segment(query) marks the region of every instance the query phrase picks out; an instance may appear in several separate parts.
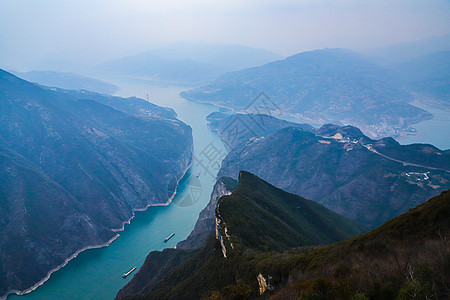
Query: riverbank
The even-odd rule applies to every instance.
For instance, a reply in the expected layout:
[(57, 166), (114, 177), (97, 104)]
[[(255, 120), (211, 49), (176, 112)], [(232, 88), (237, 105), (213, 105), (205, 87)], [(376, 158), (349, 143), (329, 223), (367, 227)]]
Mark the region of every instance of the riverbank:
[[(204, 171), (194, 160), (186, 170), (176, 189), (164, 203), (154, 204), (144, 208), (136, 209), (131, 222), (124, 222), (123, 228), (119, 228), (120, 234), (113, 242), (106, 246), (88, 251), (82, 251), (57, 272), (55, 271), (48, 280), (33, 292), (20, 296), (13, 293), (7, 300), (69, 299), (74, 300), (97, 299), (113, 299), (117, 293), (132, 277), (122, 278), (122, 274), (127, 271), (133, 266), (140, 267), (148, 254), (152, 251), (166, 248), (175, 247), (178, 242), (185, 239), (192, 230), (200, 212), (207, 204), (215, 181), (213, 177)], [(217, 110), (215, 107), (191, 102), (180, 98), (178, 94), (182, 88), (172, 87), (159, 87), (135, 85), (129, 85), (118, 94), (125, 97), (136, 96), (145, 99), (148, 93), (150, 102), (163, 106), (173, 108), (181, 121), (191, 126), (193, 133), (193, 157), (201, 158), (202, 152), (211, 142), (224, 152), (226, 148), (216, 134), (206, 127), (206, 116)], [(197, 201), (189, 206), (179, 206), (179, 202), (191, 193), (191, 186), (188, 178), (201, 182), (201, 195)], [(165, 244), (164, 239), (173, 231), (177, 234)], [(192, 175), (201, 173), (198, 178)]]
[[(88, 250), (94, 249), (98, 249), (110, 246), (110, 245), (121, 235), (117, 233), (116, 235), (106, 242), (101, 244), (94, 245), (90, 245), (78, 250), (66, 259), (65, 259), (63, 263), (50, 270), (44, 278), (31, 287), (22, 291), (18, 290), (8, 290), (5, 295), (0, 297), (0, 300), (6, 300), (10, 296), (14, 294), (20, 296), (28, 294), (34, 291), (41, 286), (50, 279), (51, 275), (66, 266), (69, 262), (77, 257), (81, 253)], [(131, 224), (131, 222), (136, 216), (135, 212), (141, 211), (145, 211), (151, 207), (168, 206), (172, 202), (175, 197), (177, 193), (179, 183), (183, 178), (192, 165), (192, 158), (190, 162), (185, 169), (181, 176), (178, 180), (175, 190), (171, 197), (167, 201), (163, 203), (148, 204), (146, 207), (140, 208), (132, 209), (132, 216), (127, 220), (123, 222), (119, 228), (115, 228), (109, 229), (113, 232), (120, 232), (124, 231), (126, 224)], [(191, 157), (192, 153), (193, 147), (191, 147)]]
[(432, 106), (417, 99), (410, 104), (412, 104), (433, 114), (433, 118), (411, 125), (415, 130), (414, 134), (406, 134), (396, 138), (398, 142), (402, 144), (423, 143), (431, 144), (436, 147), (442, 150), (450, 149), (450, 111), (442, 109), (436, 106)]

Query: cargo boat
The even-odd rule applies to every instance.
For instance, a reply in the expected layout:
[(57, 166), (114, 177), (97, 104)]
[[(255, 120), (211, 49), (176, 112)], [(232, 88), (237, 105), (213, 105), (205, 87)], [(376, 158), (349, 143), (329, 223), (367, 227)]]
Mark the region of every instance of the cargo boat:
[(127, 272), (122, 275), (123, 278), (125, 278), (130, 275), (130, 274), (136, 270), (136, 267), (134, 267)]
[(172, 234), (165, 238), (164, 241), (165, 242), (166, 242), (172, 238), (175, 234), (176, 233), (172, 233)]

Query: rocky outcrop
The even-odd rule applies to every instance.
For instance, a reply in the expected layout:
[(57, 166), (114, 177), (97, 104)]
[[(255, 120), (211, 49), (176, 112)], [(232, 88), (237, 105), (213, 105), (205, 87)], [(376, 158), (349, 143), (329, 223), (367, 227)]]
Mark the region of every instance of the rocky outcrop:
[(177, 249), (192, 249), (197, 248), (202, 246), (211, 232), (215, 230), (216, 219), (215, 212), (216, 206), (219, 198), (224, 195), (229, 195), (235, 189), (237, 185), (236, 181), (230, 178), (226, 178), (222, 177), (216, 183), (213, 188), (210, 200), (206, 207), (200, 212), (199, 217), (192, 232), (189, 235), (186, 240), (182, 241), (177, 244)]
[(266, 278), (260, 273), (259, 273), (257, 277), (258, 284), (259, 288), (259, 294), (261, 295), (265, 293), (270, 287), (267, 282)]
[[(246, 299), (266, 293), (273, 288), (272, 277), (264, 274), (272, 274), (266, 266), (257, 263), (260, 257), (266, 258), (268, 263), (271, 259), (280, 256), (277, 252), (308, 245), (318, 245), (340, 240), (361, 233), (364, 229), (360, 224), (336, 214), (317, 203), (283, 191), (246, 172), (240, 172), (239, 185), (231, 194), (220, 197), (216, 209), (217, 230), (216, 237), (212, 234), (201, 247), (194, 250), (167, 249), (162, 252), (151, 252), (142, 268), (146, 273), (140, 271), (119, 293), (116, 299), (197, 299), (208, 298), (209, 292), (223, 293), (225, 299), (242, 296)], [(153, 265), (158, 265), (164, 270), (165, 276), (161, 277)], [(166, 265), (172, 265), (173, 269), (167, 272)], [(177, 257), (187, 258), (180, 263)], [(285, 251), (281, 255), (290, 255)], [(194, 252), (191, 257), (185, 257)]]
[[(269, 243), (280, 243), (286, 234), (295, 242), (299, 241), (294, 235), (312, 228), (304, 224), (292, 232), (279, 227), (273, 223), (282, 211), (284, 225), (290, 222), (291, 212), (314, 223), (326, 209), (307, 211), (305, 205), (298, 209), (279, 210), (269, 206), (263, 198), (269, 196), (280, 205), (281, 196), (289, 196), (291, 203), (300, 197), (271, 188), (272, 193), (264, 187), (250, 182), (254, 193), (253, 197), (238, 187), (231, 195), (221, 198), (222, 206), (220, 210), (229, 227), (230, 236), (240, 242), (233, 251), (228, 247), (226, 260), (222, 255), (217, 240), (208, 239), (205, 245), (189, 258), (169, 271), (157, 284), (146, 290), (136, 289), (134, 295), (129, 294), (123, 299), (272, 299), (300, 299), (306, 295), (319, 299), (323, 296), (328, 299), (377, 299), (385, 297), (389, 299), (409, 299), (416, 295), (424, 298), (449, 299), (448, 239), (450, 232), (450, 191), (444, 192), (404, 214), (365, 234), (323, 247), (289, 247), (288, 251), (276, 252), (269, 248), (251, 248), (259, 234), (264, 235), (259, 244), (266, 247)], [(139, 277), (144, 282), (153, 282), (154, 273), (147, 273), (148, 277)], [(156, 261), (155, 256), (150, 253), (148, 262), (146, 268)], [(247, 210), (249, 202), (254, 202), (253, 210)], [(261, 218), (260, 212), (265, 209), (269, 212)], [(169, 249), (180, 254), (186, 251)], [(264, 191), (262, 195), (257, 192), (262, 187)], [(335, 230), (338, 224), (334, 224), (330, 229)], [(158, 252), (161, 257), (165, 256), (165, 252)], [(227, 201), (230, 209), (226, 212)], [(238, 199), (232, 198), (240, 194)], [(265, 230), (259, 230), (262, 225)]]

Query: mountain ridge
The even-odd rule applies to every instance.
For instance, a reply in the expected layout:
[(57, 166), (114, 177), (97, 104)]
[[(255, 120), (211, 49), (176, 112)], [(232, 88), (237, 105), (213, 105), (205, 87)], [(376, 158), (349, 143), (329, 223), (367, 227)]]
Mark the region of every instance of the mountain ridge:
[(281, 58), (281, 56), (269, 51), (255, 48), (236, 45), (219, 45), (199, 43), (179, 43), (139, 53), (131, 56), (120, 58), (100, 64), (94, 68), (93, 73), (98, 72), (109, 75), (132, 76), (130, 77), (144, 78), (158, 84), (174, 84), (192, 86), (196, 86), (208, 82), (225, 73), (243, 68), (263, 64)]
[(165, 109), (136, 98), (127, 99), (92, 93), (47, 89), (20, 79), (0, 69), (0, 163), (0, 248), (3, 255), (0, 260), (0, 295), (21, 291), (29, 291), (39, 285), (53, 272), (84, 249), (108, 244), (117, 236), (117, 232), (132, 218), (135, 210), (169, 202), (168, 191), (175, 191), (171, 184), (173, 178), (180, 178), (191, 163), (192, 143), (191, 128), (177, 119), (173, 111)]
[(17, 76), (28, 81), (37, 83), (44, 86), (54, 87), (71, 90), (88, 90), (94, 92), (105, 94), (112, 94), (118, 91), (118, 87), (112, 84), (93, 78), (73, 73), (50, 71), (31, 71), (27, 72), (10, 72)]
[[(350, 126), (341, 126), (328, 124), (310, 131), (292, 127), (285, 123), (286, 127), (273, 132), (270, 127), (264, 127), (269, 134), (258, 132), (257, 137), (244, 126), (239, 126), (237, 131), (247, 131), (240, 134), (243, 138), (240, 146), (230, 151), (222, 163), (218, 176), (224, 176), (236, 179), (241, 169), (249, 171), (276, 186), (318, 202), (335, 211), (373, 228), (413, 207), (444, 190), (450, 188), (450, 167), (447, 159), (450, 154), (448, 150), (443, 151), (430, 145), (423, 144), (401, 145), (391, 138), (376, 140), (368, 138), (357, 128)], [(231, 143), (226, 132), (227, 124), (215, 127), (219, 122), (210, 123), (210, 128), (218, 130), (226, 145)], [(239, 115), (241, 122), (253, 123), (254, 119), (249, 116)], [(234, 120), (222, 115), (222, 120)]]
[[(167, 249), (162, 252), (154, 251), (149, 254), (142, 268), (129, 283), (118, 294), (117, 299), (125, 298), (134, 291), (139, 293), (148, 292), (159, 285), (165, 285), (165, 276), (174, 278), (172, 282), (181, 281), (180, 285), (188, 287), (195, 277), (198, 279), (205, 278), (205, 285), (214, 284), (211, 278), (207, 278), (201, 273), (210, 270), (214, 275), (222, 266), (232, 273), (236, 261), (240, 261), (241, 257), (251, 256), (269, 251), (273, 251), (277, 248), (286, 249), (291, 247), (284, 243), (288, 241), (291, 245), (305, 245), (325, 243), (330, 240), (338, 240), (361, 233), (363, 227), (355, 222), (331, 212), (321, 205), (278, 189), (249, 173), (241, 172), (238, 186), (231, 194), (220, 197), (216, 207), (216, 240), (211, 234), (202, 247), (193, 250)], [(242, 223), (244, 221), (252, 226), (262, 225), (261, 231), (265, 232), (267, 225), (274, 221), (279, 220), (285, 210), (291, 211), (292, 228), (296, 228), (298, 232), (275, 228), (280, 236), (291, 237), (291, 241), (286, 240), (282, 242), (276, 241), (276, 244), (267, 245), (260, 240), (248, 249), (247, 243), (237, 242), (236, 230), (247, 232)], [(264, 191), (264, 204), (271, 202), (280, 210), (263, 209), (268, 213), (265, 218), (255, 211), (246, 209), (246, 205), (256, 208), (261, 199), (260, 192)], [(318, 223), (314, 223), (316, 218), (321, 216), (331, 220), (334, 226), (322, 230), (319, 238), (314, 236)], [(142, 297), (153, 298), (176, 299), (180, 297), (183, 289), (179, 289), (175, 293), (170, 295), (165, 293), (164, 289), (153, 294)], [(205, 290), (197, 281), (183, 297), (190, 299), (198, 299), (201, 295), (196, 289)], [(198, 270), (200, 274), (194, 274), (186, 279), (183, 274), (193, 274), (182, 269), (187, 266), (193, 270)], [(232, 216), (236, 216), (240, 221), (239, 228), (233, 228)], [(164, 268), (164, 276), (155, 275), (151, 272)], [(296, 239), (299, 231), (309, 237), (305, 239)], [(302, 213), (291, 208), (297, 205), (303, 205)], [(233, 208), (229, 213), (228, 203), (239, 206), (239, 210)], [(238, 211), (248, 215), (245, 219), (235, 215)], [(223, 278), (218, 278), (219, 281), (230, 282), (230, 275)], [(277, 238), (277, 234), (267, 233), (267, 237)], [(151, 282), (146, 282), (147, 275), (151, 278)], [(167, 265), (171, 266), (171, 270), (167, 271)], [(220, 267), (212, 265), (219, 263)], [(252, 231), (253, 236), (258, 234)]]
[[(344, 49), (324, 49), (300, 53), (259, 67), (250, 68), (226, 74), (220, 77), (211, 84), (189, 90), (181, 93), (181, 96), (189, 100), (209, 103), (224, 107), (230, 107), (238, 111), (253, 112), (265, 105), (269, 109), (276, 110), (310, 123), (334, 123), (357, 126), (372, 137), (389, 136), (406, 129), (412, 124), (431, 117), (430, 113), (409, 104), (413, 97), (401, 87), (401, 82), (393, 76), (390, 71), (376, 65), (360, 54)], [(259, 99), (262, 92), (268, 99)]]
[[(116, 299), (206, 299), (322, 299), (397, 299), (410, 299), (410, 295), (433, 296), (437, 299), (446, 299), (450, 292), (445, 282), (450, 276), (448, 269), (449, 262), (445, 255), (448, 250), (448, 241), (450, 213), (450, 191), (445, 191), (368, 233), (326, 246), (291, 248), (282, 252), (276, 252), (264, 250), (255, 251), (247, 248), (245, 243), (231, 245), (229, 241), (221, 242), (225, 239), (235, 242), (233, 231), (225, 229), (228, 224), (223, 220), (219, 224), (219, 234), (211, 235), (202, 248), (195, 250), (181, 250), (167, 249), (162, 252), (154, 252), (150, 253), (141, 271), (119, 292)], [(171, 265), (170, 271), (165, 270), (163, 277), (159, 277), (147, 272), (150, 263), (153, 269), (163, 262), (162, 255), (165, 263)], [(240, 230), (245, 222), (254, 222), (250, 219), (240, 218), (240, 226), (234, 230)], [(232, 214), (244, 212), (233, 209)], [(220, 204), (217, 210), (220, 217)], [(258, 218), (262, 223), (267, 220)], [(183, 260), (183, 255), (190, 256)], [(150, 285), (144, 286), (151, 279)], [(228, 250), (223, 251), (224, 244)]]

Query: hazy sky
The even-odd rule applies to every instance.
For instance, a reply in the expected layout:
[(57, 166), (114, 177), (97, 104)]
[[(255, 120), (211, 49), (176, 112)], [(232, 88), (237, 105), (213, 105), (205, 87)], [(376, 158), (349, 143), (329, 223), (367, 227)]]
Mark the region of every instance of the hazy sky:
[(285, 55), (317, 48), (330, 47), (341, 47), (353, 49), (369, 48), (399, 42), (415, 40), (435, 35), (450, 34), (450, 0), (344, 0), (340, 1), (320, 0), (130, 0), (0, 0), (0, 67), (22, 69), (42, 67), (46, 62), (71, 60), (76, 62), (91, 63), (136, 53), (177, 41), (202, 41), (227, 44), (239, 44), (267, 49)]

